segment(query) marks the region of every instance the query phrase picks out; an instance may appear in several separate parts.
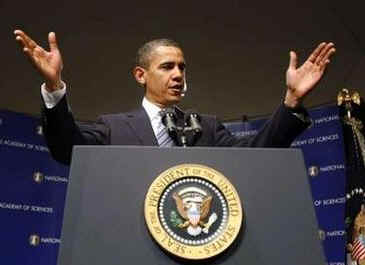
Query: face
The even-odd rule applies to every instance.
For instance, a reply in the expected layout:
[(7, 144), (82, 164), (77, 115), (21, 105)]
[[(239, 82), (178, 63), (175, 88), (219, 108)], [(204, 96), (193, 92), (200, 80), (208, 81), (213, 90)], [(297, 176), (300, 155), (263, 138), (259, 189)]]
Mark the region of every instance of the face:
[(147, 70), (141, 67), (136, 67), (135, 72), (136, 81), (145, 86), (146, 91), (145, 94), (146, 98), (153, 103), (163, 108), (170, 106), (179, 102), (182, 97), (182, 91), (184, 87), (185, 77), (185, 62), (182, 51), (179, 48), (166, 46), (158, 46), (152, 53), (150, 57), (150, 64)]

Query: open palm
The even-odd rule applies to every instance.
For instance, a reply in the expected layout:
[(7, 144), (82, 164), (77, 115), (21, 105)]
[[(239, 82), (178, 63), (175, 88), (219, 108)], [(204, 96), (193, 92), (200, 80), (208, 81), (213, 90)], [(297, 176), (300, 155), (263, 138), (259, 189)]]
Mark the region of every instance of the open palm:
[(292, 51), (290, 53), (290, 61), (288, 69), (286, 75), (287, 93), (285, 101), (287, 105), (291, 107), (295, 107), (300, 104), (306, 95), (312, 90), (322, 77), (325, 71), (327, 65), (330, 61), (329, 59), (335, 51), (333, 43), (321, 43), (314, 51), (304, 63), (304, 64), (297, 69), (297, 61), (298, 61), (296, 53)]
[(27, 55), (30, 60), (45, 80), (47, 89), (53, 91), (59, 88), (61, 81), (61, 74), (63, 66), (62, 57), (59, 50), (57, 45), (55, 33), (51, 32), (48, 36), (50, 51), (47, 51), (40, 46), (33, 40), (21, 30), (15, 30), (14, 33), (16, 36), (16, 40), (20, 43), (23, 48), (23, 50)]

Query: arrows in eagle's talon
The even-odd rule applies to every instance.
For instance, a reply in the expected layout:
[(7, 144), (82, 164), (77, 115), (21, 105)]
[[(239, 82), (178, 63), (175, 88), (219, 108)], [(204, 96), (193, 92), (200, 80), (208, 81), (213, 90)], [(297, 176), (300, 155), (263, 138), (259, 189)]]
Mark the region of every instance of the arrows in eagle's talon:
[(205, 228), (203, 228), (203, 232), (207, 234), (208, 232), (209, 234), (209, 229), (212, 224), (217, 220), (217, 215), (218, 214), (214, 213), (209, 217), (209, 219), (206, 225), (205, 224)]

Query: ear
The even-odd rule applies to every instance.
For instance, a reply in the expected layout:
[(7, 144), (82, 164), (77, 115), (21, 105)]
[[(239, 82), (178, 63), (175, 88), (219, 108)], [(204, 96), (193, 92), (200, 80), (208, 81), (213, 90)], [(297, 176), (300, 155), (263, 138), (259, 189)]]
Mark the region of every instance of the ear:
[(140, 85), (145, 86), (146, 82), (145, 78), (146, 72), (147, 71), (143, 68), (139, 66), (136, 66), (133, 70), (133, 74), (136, 80)]

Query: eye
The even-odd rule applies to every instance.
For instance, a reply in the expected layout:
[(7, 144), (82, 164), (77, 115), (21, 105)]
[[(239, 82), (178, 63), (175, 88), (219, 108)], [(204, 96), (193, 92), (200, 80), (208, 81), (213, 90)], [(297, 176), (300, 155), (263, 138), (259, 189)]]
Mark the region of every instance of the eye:
[(161, 65), (161, 68), (165, 70), (170, 70), (174, 68), (174, 64), (172, 63), (165, 63)]
[(180, 65), (179, 63), (179, 67), (180, 71), (185, 71), (186, 67), (186, 64), (185, 63), (181, 63)]

